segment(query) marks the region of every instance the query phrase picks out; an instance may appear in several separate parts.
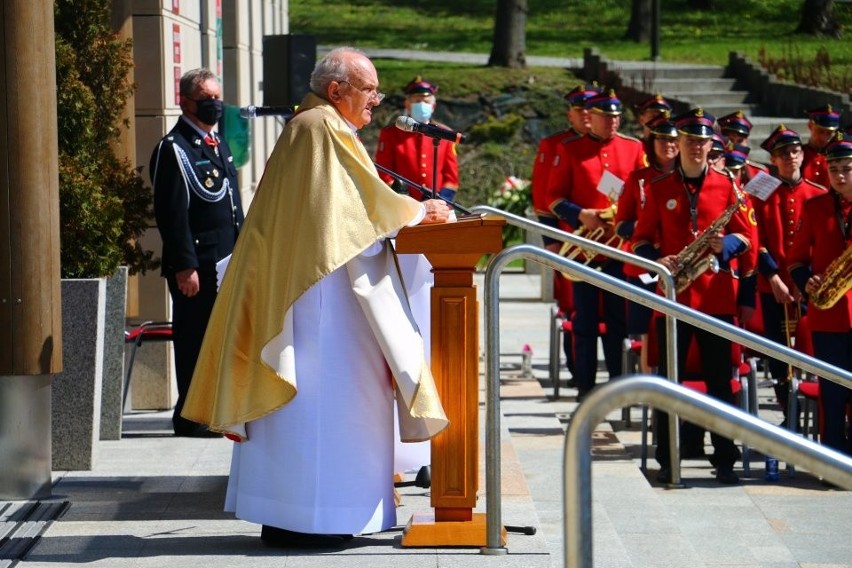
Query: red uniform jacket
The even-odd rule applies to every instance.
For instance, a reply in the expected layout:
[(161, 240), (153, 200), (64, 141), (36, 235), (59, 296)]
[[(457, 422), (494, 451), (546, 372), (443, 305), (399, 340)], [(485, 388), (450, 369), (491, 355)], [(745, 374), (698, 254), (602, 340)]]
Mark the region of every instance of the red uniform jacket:
[(810, 198), (825, 192), (825, 188), (803, 179), (793, 186), (784, 182), (764, 201), (752, 196), (752, 203), (754, 207), (758, 232), (760, 273), (758, 277), (758, 292), (768, 293), (772, 291), (767, 276), (766, 260), (762, 257), (768, 254), (776, 266), (776, 271), (788, 287), (792, 289), (793, 283), (787, 269), (787, 255), (793, 245), (793, 239), (798, 227), (805, 201)]
[[(661, 257), (678, 253), (696, 238), (693, 233), (689, 199), (680, 168), (653, 180), (653, 191), (648, 194), (646, 207), (641, 210), (634, 234), (634, 251), (646, 244), (654, 245), (659, 235), (659, 251)], [(705, 272), (677, 297), (678, 302), (710, 315), (735, 315), (737, 310), (737, 283), (729, 268), (724, 267), (717, 273)], [(738, 200), (739, 190), (734, 182), (727, 174), (708, 168), (697, 199), (697, 234), (701, 234), (731, 204)], [(737, 258), (741, 274), (750, 274), (754, 271), (757, 259), (756, 248), (753, 244), (754, 225), (749, 218), (751, 210), (744, 202), (725, 227), (725, 235), (732, 234), (744, 242), (745, 248)]]
[[(387, 168), (416, 183), (437, 191), (443, 188), (457, 189), (459, 184), (457, 154), (455, 144), (441, 139), (438, 150), (437, 188), (432, 188), (433, 178), (433, 164), (434, 146), (432, 138), (416, 132), (406, 132), (391, 125), (381, 129), (375, 159), (376, 163)], [(416, 199), (422, 199), (422, 192), (409, 187), (409, 194)], [(380, 172), (380, 177), (390, 184), (393, 180), (392, 176)]]
[[(618, 134), (605, 142), (589, 134), (557, 146), (554, 165), (547, 183), (546, 196), (549, 209), (560, 217), (560, 227), (569, 231), (576, 228), (576, 216), (582, 208), (604, 209), (611, 206), (609, 198), (596, 189), (605, 169), (625, 182), (631, 171), (647, 166), (643, 144), (638, 139)], [(566, 210), (559, 206), (567, 202), (574, 211), (573, 219), (559, 212)]]
[[(835, 192), (831, 191), (812, 198), (805, 203), (801, 218), (801, 224), (793, 240), (793, 245), (787, 256), (788, 268), (791, 272), (800, 267), (810, 267), (812, 274), (822, 274), (831, 262), (844, 252), (849, 243), (844, 238), (837, 209)], [(812, 331), (848, 333), (852, 326), (852, 291), (850, 291), (833, 306), (825, 311), (808, 304), (808, 317)]]
[(550, 209), (546, 197), (546, 190), (549, 178), (554, 165), (556, 147), (580, 136), (572, 128), (541, 139), (532, 171), (532, 202), (534, 210), (539, 217), (551, 217), (555, 218), (553, 213)]
[(804, 155), (801, 169), (803, 178), (813, 182), (827, 188), (830, 184), (828, 176), (828, 166), (824, 154), (809, 145), (803, 146)]
[[(632, 171), (629, 175), (618, 203), (615, 221), (616, 231), (623, 235), (624, 232), (631, 232), (623, 227), (624, 224), (635, 224), (640, 212), (647, 204), (647, 194), (651, 189), (651, 181), (664, 174), (652, 165)], [(625, 263), (624, 272), (626, 276), (636, 277), (648, 271), (632, 264)], [(633, 252), (632, 244), (633, 238), (625, 242), (624, 251)]]

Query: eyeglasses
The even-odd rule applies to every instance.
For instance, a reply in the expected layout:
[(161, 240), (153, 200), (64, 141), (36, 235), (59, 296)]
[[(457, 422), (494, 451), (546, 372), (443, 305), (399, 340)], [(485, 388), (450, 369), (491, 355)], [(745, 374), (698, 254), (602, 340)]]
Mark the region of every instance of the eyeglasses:
[(368, 100), (374, 100), (378, 103), (382, 102), (386, 96), (385, 93), (381, 92), (376, 88), (358, 87), (351, 83), (347, 81), (338, 81), (338, 83), (343, 84), (347, 84), (357, 89), (367, 96), (368, 96)]

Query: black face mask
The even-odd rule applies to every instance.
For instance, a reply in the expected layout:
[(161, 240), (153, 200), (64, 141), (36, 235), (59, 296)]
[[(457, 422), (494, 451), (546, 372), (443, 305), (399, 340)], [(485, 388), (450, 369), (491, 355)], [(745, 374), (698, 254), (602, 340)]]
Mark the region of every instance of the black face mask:
[(205, 124), (212, 126), (216, 125), (223, 115), (223, 101), (216, 99), (203, 99), (195, 101), (197, 106), (196, 117)]

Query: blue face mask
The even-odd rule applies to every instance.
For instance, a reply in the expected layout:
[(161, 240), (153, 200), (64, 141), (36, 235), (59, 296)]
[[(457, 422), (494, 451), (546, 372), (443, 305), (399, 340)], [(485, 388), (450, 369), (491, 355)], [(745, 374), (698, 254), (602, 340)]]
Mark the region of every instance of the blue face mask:
[(427, 102), (417, 102), (412, 104), (410, 112), (413, 119), (422, 123), (428, 123), (432, 115), (433, 110), (432, 108), (432, 104)]

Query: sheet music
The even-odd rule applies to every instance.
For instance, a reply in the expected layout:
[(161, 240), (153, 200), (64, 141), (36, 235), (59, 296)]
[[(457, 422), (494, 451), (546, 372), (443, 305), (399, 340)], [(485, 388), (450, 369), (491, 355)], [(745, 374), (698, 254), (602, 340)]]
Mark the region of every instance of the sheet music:
[(608, 197), (611, 202), (616, 202), (619, 198), (622, 192), (623, 188), (625, 182), (608, 170), (605, 170), (598, 184), (596, 189)]
[(782, 181), (760, 170), (756, 176), (749, 181), (743, 188), (744, 191), (759, 198), (764, 201), (774, 192)]

